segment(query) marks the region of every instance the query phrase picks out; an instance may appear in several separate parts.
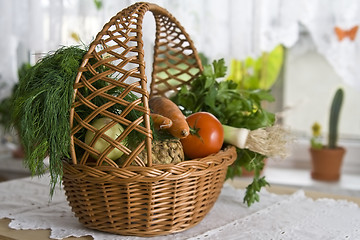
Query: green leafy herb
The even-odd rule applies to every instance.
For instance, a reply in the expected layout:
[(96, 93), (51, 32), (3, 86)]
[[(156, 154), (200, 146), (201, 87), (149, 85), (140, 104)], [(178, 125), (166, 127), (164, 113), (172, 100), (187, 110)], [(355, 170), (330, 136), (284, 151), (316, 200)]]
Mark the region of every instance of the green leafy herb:
[[(191, 82), (190, 88), (182, 87), (178, 93), (174, 96), (171, 99), (182, 108), (185, 115), (189, 115), (195, 112), (204, 111), (212, 113), (218, 118), (221, 123), (229, 126), (246, 128), (252, 130), (264, 127), (271, 126), (275, 120), (275, 115), (262, 108), (262, 101), (273, 101), (274, 99), (269, 91), (257, 89), (256, 90), (240, 89), (236, 83), (230, 80), (219, 81), (219, 79), (224, 77), (227, 69), (225, 65), (225, 61), (222, 59), (217, 61), (213, 61), (212, 65), (205, 65), (202, 74)], [(258, 177), (264, 165), (263, 161), (265, 156), (246, 149), (237, 149), (238, 156), (233, 165), (229, 167), (227, 177), (232, 178), (237, 175), (241, 175), (241, 167), (245, 167), (248, 170), (254, 170), (255, 173), (252, 184), (248, 186), (244, 200), (249, 205), (258, 200), (258, 190), (267, 184), (266, 179)]]
[(26, 75), (19, 79), (19, 84), (14, 95), (14, 108), (13, 117), (15, 125), (19, 131), (26, 152), (25, 163), (33, 174), (43, 174), (47, 169), (43, 161), (46, 156), (49, 155), (49, 169), (51, 177), (51, 195), (53, 192), (55, 184), (59, 181), (62, 175), (62, 159), (69, 156), (70, 138), (69, 111), (72, 103), (73, 93), (73, 84), (81, 61), (86, 51), (76, 47), (64, 47), (51, 54), (46, 56), (29, 70)]
[[(51, 178), (51, 183), (50, 194), (52, 195), (55, 187), (62, 177), (62, 161), (69, 156), (71, 134), (69, 120), (74, 93), (73, 85), (80, 65), (87, 50), (74, 46), (72, 47), (64, 47), (46, 56), (39, 62), (26, 72), (25, 76), (21, 77), (17, 88), (14, 94), (13, 107), (13, 123), (18, 130), (25, 149), (25, 163), (33, 175), (39, 175), (44, 173), (49, 170)], [(128, 137), (128, 141), (129, 146), (137, 146), (139, 142), (145, 137), (142, 133), (132, 130)], [(82, 105), (75, 110), (83, 120), (94, 111), (90, 108)], [(143, 113), (136, 110), (132, 110), (125, 116), (128, 120), (133, 121), (141, 117)], [(106, 92), (106, 93), (116, 97), (122, 94), (124, 89), (115, 85)], [(107, 109), (116, 114), (120, 114), (127, 107), (120, 104), (115, 104)], [(111, 100), (97, 96), (90, 101), (99, 107)], [(108, 86), (108, 82), (99, 79), (91, 84), (97, 89)], [(123, 99), (129, 102), (134, 102), (139, 98), (130, 91)], [(86, 98), (92, 93), (86, 86), (77, 90)], [(75, 138), (84, 139), (86, 128), (81, 131), (77, 132)], [(102, 64), (95, 69), (98, 72), (103, 72), (107, 70)], [(49, 155), (49, 168), (45, 165), (43, 159)], [(84, 72), (86, 79), (92, 78), (91, 72)], [(77, 149), (76, 154), (82, 154), (81, 149)], [(94, 64), (95, 59), (89, 59)], [(109, 76), (115, 79), (117, 76)]]
[(244, 202), (248, 203), (248, 205), (249, 207), (252, 203), (260, 201), (258, 193), (261, 189), (262, 187), (270, 185), (269, 184), (265, 179), (265, 177), (263, 177), (255, 176), (252, 183), (249, 184), (246, 188), (246, 194), (244, 198)]

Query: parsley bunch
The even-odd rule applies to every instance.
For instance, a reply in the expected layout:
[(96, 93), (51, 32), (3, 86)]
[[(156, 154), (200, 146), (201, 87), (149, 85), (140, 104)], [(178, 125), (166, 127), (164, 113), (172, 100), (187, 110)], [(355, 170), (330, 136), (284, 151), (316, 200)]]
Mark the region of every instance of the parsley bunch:
[[(262, 101), (273, 101), (274, 99), (269, 91), (257, 89), (257, 90), (240, 89), (237, 83), (230, 80), (221, 80), (226, 74), (227, 68), (223, 59), (221, 59), (205, 66), (203, 71), (200, 76), (192, 81), (190, 88), (183, 86), (177, 94), (170, 99), (183, 109), (183, 114), (187, 116), (195, 112), (203, 111), (211, 113), (217, 117), (222, 124), (242, 128), (246, 128), (252, 130), (273, 125), (276, 116), (262, 108)], [(266, 156), (253, 152), (247, 149), (237, 149), (238, 156), (233, 165), (228, 168), (227, 178), (232, 178), (237, 175), (241, 175), (242, 167), (250, 171), (254, 171), (253, 181), (247, 188), (244, 200), (249, 206), (260, 199), (258, 193), (262, 187), (269, 184), (264, 177), (259, 177), (264, 165), (263, 161)]]

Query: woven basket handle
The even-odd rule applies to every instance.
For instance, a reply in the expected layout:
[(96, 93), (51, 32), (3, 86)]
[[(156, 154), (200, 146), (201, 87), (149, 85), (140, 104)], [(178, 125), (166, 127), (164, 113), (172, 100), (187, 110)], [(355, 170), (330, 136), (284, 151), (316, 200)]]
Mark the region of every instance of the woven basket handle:
[[(73, 164), (95, 164), (96, 166), (107, 165), (118, 167), (126, 167), (134, 162), (140, 166), (152, 166), (151, 151), (152, 132), (150, 128), (150, 110), (148, 104), (149, 97), (153, 95), (163, 96), (178, 90), (181, 86), (186, 85), (201, 72), (202, 66), (196, 50), (188, 35), (183, 28), (168, 11), (154, 4), (148, 3), (136, 3), (120, 12), (109, 21), (97, 35), (84, 58), (77, 75), (74, 86), (74, 102), (70, 113), (71, 139), (71, 147), (70, 152)], [(142, 36), (142, 23), (144, 15), (148, 11), (152, 12), (155, 18), (156, 26), (156, 32), (152, 78), (150, 86), (151, 95), (147, 89), (147, 80), (145, 74), (145, 66)], [(110, 129), (116, 128), (120, 123), (124, 130), (113, 139), (104, 134)], [(111, 120), (104, 126), (96, 128), (91, 123), (99, 118), (107, 118)], [(130, 148), (129, 143), (134, 137), (139, 135), (143, 136), (138, 144)], [(146, 148), (147, 164), (137, 156)], [(105, 141), (105, 150), (99, 150), (96, 146), (96, 141)], [(115, 153), (120, 151), (124, 153), (121, 157), (121, 165)], [(90, 141), (85, 141), (84, 137), (89, 131), (91, 136)], [(129, 99), (130, 95), (138, 97)], [(131, 115), (133, 120), (128, 120)]]
[(163, 96), (177, 90), (184, 85), (189, 85), (190, 81), (196, 77), (202, 70), (202, 64), (195, 47), (189, 36), (179, 22), (166, 10), (154, 4), (149, 4), (150, 10), (154, 15), (156, 23), (156, 36), (154, 50), (154, 56), (152, 78), (150, 87), (151, 95), (159, 95)]

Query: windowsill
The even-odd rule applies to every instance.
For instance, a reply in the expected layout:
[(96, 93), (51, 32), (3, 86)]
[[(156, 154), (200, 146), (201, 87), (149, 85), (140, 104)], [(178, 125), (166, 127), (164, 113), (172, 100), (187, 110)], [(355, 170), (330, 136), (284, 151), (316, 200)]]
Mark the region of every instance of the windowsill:
[(360, 197), (360, 175), (351, 174), (347, 173), (342, 173), (340, 180), (336, 182), (326, 182), (314, 180), (312, 179), (310, 174), (312, 170), (304, 169), (276, 168), (277, 167), (267, 167), (263, 170), (267, 181), (271, 184), (305, 189), (306, 190), (310, 190), (348, 196)]

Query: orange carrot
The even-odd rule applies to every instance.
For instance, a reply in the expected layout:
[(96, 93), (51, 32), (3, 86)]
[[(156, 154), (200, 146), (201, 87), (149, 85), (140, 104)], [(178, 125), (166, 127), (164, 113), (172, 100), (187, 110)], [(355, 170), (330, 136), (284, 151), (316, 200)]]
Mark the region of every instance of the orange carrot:
[(177, 105), (170, 100), (164, 97), (152, 97), (149, 101), (149, 106), (153, 113), (156, 113), (168, 118), (173, 122), (172, 126), (168, 129), (169, 133), (178, 138), (184, 138), (189, 135), (189, 127), (185, 117), (180, 110)]
[(150, 113), (150, 117), (152, 118), (154, 124), (155, 130), (159, 130), (166, 129), (170, 128), (172, 125), (172, 121), (170, 119), (159, 114), (154, 113)]

